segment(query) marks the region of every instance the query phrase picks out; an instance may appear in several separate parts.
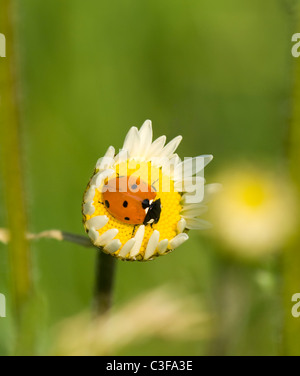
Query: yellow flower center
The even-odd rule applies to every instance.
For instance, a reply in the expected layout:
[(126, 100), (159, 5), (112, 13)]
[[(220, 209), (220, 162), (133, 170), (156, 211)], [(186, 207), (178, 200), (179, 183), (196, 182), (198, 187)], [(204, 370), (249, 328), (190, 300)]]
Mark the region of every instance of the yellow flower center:
[(242, 192), (242, 199), (244, 203), (248, 206), (252, 208), (256, 208), (262, 205), (265, 201), (267, 197), (266, 198), (266, 193), (264, 188), (261, 184), (257, 183), (250, 183), (249, 185), (245, 186)]
[[(108, 180), (123, 176), (128, 176), (139, 177), (142, 181), (155, 188), (157, 194), (155, 200), (160, 199), (162, 208), (159, 223), (146, 226), (144, 238), (139, 255), (135, 259), (142, 260), (149, 240), (155, 229), (160, 232), (160, 241), (166, 239), (171, 240), (178, 234), (177, 224), (181, 217), (180, 213), (182, 209), (181, 203), (181, 195), (174, 190), (174, 183), (170, 177), (162, 173), (162, 168), (157, 168), (151, 165), (151, 162), (144, 162), (128, 161), (116, 165), (115, 172)], [(83, 216), (86, 221), (96, 216), (101, 216), (106, 215), (109, 219), (108, 223), (98, 231), (100, 236), (110, 229), (118, 229), (117, 239), (121, 240), (122, 246), (116, 255), (120, 252), (127, 241), (134, 237), (138, 227), (132, 224), (127, 224), (116, 219), (108, 211), (103, 202), (102, 184), (96, 191), (93, 204), (95, 208), (95, 213), (91, 216)]]

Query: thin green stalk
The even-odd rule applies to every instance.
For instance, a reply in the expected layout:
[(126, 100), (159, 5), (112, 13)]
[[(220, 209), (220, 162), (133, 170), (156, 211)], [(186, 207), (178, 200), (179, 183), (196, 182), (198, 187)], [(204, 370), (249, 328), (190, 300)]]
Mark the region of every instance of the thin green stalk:
[(110, 310), (112, 304), (114, 284), (115, 280), (116, 264), (116, 259), (111, 256), (106, 254), (99, 250), (97, 255), (96, 272), (96, 278), (94, 299), (93, 306), (94, 312), (96, 316), (102, 315), (103, 314)]
[(13, 302), (14, 311), (17, 324), (21, 326), (23, 309), (30, 296), (32, 288), (32, 284), (31, 267), (29, 245), (25, 235), (27, 231), (26, 200), (24, 186), (24, 171), (22, 167), (22, 155), (20, 135), (20, 122), (17, 90), (18, 88), (16, 74), (16, 61), (12, 1), (10, 0), (0, 0), (0, 20), (1, 32), (6, 36), (6, 58), (0, 58), (0, 83), (1, 87), (0, 108), (0, 129), (1, 165), (8, 227), (12, 235), (9, 245), (9, 260), (12, 289), (10, 300)]
[[(285, 355), (293, 356), (300, 354), (300, 319), (293, 318), (291, 311), (293, 305), (292, 300), (292, 296), (296, 293), (300, 293), (300, 231), (299, 231), (290, 242), (283, 256), (284, 274), (284, 300), (285, 312), (283, 338), (283, 351)], [(289, 141), (289, 150), (290, 170), (291, 176), (296, 186), (300, 203), (300, 58), (295, 60), (295, 74), (293, 100), (293, 107)], [(300, 212), (300, 206), (297, 212)]]
[[(93, 305), (95, 315), (98, 316), (104, 314), (110, 309), (112, 304), (114, 283), (115, 279), (116, 263), (116, 259), (109, 255), (107, 255), (97, 248), (96, 276), (94, 300)], [(52, 239), (59, 241), (66, 241), (89, 248), (96, 248), (87, 237), (57, 230), (47, 230), (37, 234), (27, 234), (26, 237), (29, 240)], [(6, 229), (0, 228), (0, 242), (8, 245), (11, 240), (10, 232)]]

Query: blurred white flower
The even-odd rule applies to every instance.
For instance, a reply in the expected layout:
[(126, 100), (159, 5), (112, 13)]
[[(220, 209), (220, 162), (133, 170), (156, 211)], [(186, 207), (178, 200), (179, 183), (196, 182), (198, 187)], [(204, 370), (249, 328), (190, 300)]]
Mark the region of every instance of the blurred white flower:
[(274, 174), (269, 171), (247, 166), (241, 166), (241, 167), (227, 171), (217, 178), (223, 183), (224, 190), (213, 202), (211, 208), (212, 221), (217, 235), (226, 247), (228, 249), (235, 253), (248, 258), (259, 257), (280, 250), (286, 240), (294, 232), (297, 221), (297, 208), (295, 195), (291, 186), (282, 176)]

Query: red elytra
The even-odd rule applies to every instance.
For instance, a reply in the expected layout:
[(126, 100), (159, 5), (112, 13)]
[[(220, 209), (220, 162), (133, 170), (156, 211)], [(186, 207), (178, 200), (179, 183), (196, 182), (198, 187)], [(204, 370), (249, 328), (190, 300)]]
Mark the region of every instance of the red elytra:
[(135, 180), (135, 179), (129, 176), (124, 177), (117, 177), (110, 180), (104, 185), (102, 191), (103, 203), (111, 215), (118, 220), (124, 223), (136, 225), (143, 224), (151, 203), (155, 200), (157, 193), (153, 192), (153, 188), (145, 182), (141, 181), (139, 178)]

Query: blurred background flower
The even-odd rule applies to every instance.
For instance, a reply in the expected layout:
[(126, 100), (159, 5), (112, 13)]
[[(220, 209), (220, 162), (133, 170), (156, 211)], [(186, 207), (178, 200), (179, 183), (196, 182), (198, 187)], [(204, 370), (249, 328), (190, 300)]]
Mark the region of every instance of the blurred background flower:
[(246, 258), (253, 258), (262, 257), (268, 254), (282, 250), (284, 244), (297, 228), (296, 227), (298, 216), (295, 190), (282, 173), (276, 173), (266, 168), (252, 166), (254, 165), (245, 164), (228, 169), (219, 175), (218, 180), (223, 183), (223, 190), (212, 203), (212, 212), (211, 219), (215, 226), (214, 233), (229, 251)]

